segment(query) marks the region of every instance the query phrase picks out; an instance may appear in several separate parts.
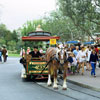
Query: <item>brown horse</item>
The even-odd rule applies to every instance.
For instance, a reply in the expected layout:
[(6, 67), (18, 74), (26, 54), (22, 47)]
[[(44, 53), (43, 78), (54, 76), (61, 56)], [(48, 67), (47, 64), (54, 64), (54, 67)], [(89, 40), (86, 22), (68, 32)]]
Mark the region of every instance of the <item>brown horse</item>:
[(63, 69), (63, 78), (64, 80), (63, 85), (63, 89), (66, 90), (67, 89), (66, 78), (66, 74), (68, 63), (66, 59), (67, 59), (66, 54), (65, 48), (55, 48), (51, 47), (47, 49), (46, 56), (48, 63), (50, 61), (49, 65), (48, 66), (48, 80), (47, 84), (49, 87), (52, 83), (51, 78), (52, 73), (54, 76), (54, 81), (53, 88), (56, 89), (58, 88), (57, 83), (57, 71), (59, 68)]

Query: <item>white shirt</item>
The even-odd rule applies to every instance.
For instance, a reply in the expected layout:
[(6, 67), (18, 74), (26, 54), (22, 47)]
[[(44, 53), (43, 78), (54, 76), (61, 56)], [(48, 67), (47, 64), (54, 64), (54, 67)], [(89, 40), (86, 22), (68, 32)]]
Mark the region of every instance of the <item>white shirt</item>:
[(88, 56), (87, 57), (87, 61), (91, 60), (90, 59), (90, 56), (92, 51), (88, 50), (87, 52)]
[(72, 63), (75, 67), (77, 65), (77, 61), (75, 57), (73, 57), (73, 62)]
[[(77, 59), (79, 59), (79, 62), (84, 62), (86, 58), (86, 54), (85, 51), (80, 50), (77, 55), (76, 58)], [(85, 55), (85, 58), (82, 57), (84, 57)]]
[(59, 46), (60, 48), (64, 48), (63, 44), (60, 44)]

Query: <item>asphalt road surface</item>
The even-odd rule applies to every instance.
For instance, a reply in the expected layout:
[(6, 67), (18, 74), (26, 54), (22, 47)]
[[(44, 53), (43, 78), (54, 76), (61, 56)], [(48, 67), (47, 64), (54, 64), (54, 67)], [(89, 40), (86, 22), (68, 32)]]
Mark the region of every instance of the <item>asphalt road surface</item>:
[(64, 91), (63, 89), (62, 91), (62, 80), (59, 80), (59, 89), (57, 90), (55, 90), (51, 87), (47, 87), (46, 82), (36, 82), (36, 83), (32, 81), (23, 81), (21, 78), (21, 71), (23, 67), (19, 62), (19, 58), (8, 58), (8, 61), (5, 63), (0, 63), (0, 100), (100, 100), (100, 92), (93, 91), (85, 88), (80, 87), (76, 85), (70, 83), (66, 83), (68, 84), (68, 89)]

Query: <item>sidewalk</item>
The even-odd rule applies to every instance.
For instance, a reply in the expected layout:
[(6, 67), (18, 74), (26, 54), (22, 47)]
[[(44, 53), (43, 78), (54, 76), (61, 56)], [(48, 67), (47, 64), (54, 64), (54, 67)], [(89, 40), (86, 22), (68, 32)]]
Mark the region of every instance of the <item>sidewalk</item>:
[(91, 76), (90, 72), (91, 74), (91, 71), (86, 71), (85, 69), (84, 75), (82, 75), (79, 73), (80, 74), (76, 73), (75, 75), (70, 75), (67, 77), (67, 81), (72, 83), (75, 84), (79, 85), (80, 86), (94, 90), (99, 91), (100, 93), (100, 68), (96, 68), (96, 77)]

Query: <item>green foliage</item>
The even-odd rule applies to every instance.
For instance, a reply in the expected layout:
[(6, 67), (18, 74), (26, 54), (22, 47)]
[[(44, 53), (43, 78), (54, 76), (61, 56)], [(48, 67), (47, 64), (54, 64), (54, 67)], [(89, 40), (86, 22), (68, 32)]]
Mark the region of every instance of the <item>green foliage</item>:
[[(76, 35), (72, 35), (75, 33), (78, 34), (79, 30), (77, 30), (73, 24), (72, 20), (70, 18), (66, 17), (63, 16), (61, 11), (54, 11), (50, 13), (50, 16), (44, 16), (43, 19), (34, 21), (28, 21), (25, 25), (24, 23), (24, 28), (23, 26), (20, 30), (22, 34), (22, 36), (24, 36), (28, 35), (28, 32), (35, 31), (37, 26), (40, 24), (42, 29), (45, 31), (51, 32), (53, 36), (55, 35), (60, 36), (62, 41), (66, 41), (72, 39), (72, 41), (75, 36)], [(77, 40), (77, 37), (76, 38)]]
[(0, 47), (4, 44), (6, 44), (6, 41), (2, 38), (0, 38)]
[(99, 24), (100, 20), (100, 13), (98, 9), (97, 11), (97, 4), (99, 9), (100, 9), (100, 1), (98, 0), (58, 0), (58, 4), (60, 11), (64, 12), (63, 13), (63, 16), (69, 17), (72, 21), (75, 27), (81, 31), (80, 35), (82, 38), (85, 34), (85, 36), (87, 35), (92, 36), (92, 34), (96, 32), (100, 32), (100, 22)]
[(12, 32), (6, 28), (7, 27), (3, 24), (0, 24), (0, 46), (6, 45), (6, 47), (10, 50), (15, 50), (16, 49), (16, 45), (18, 41), (18, 36), (16, 31), (15, 30)]
[[(6, 28), (6, 25), (2, 24), (0, 24), (0, 46), (6, 45), (7, 46), (9, 50), (16, 50), (19, 52), (21, 47), (26, 45), (20, 40), (21, 36), (28, 36), (28, 33), (34, 31), (36, 31), (36, 27), (39, 25), (41, 25), (41, 28), (45, 31), (51, 32), (53, 34), (51, 34), (52, 36), (56, 35), (61, 37), (61, 41), (77, 40), (81, 38), (84, 41), (86, 41), (86, 38), (82, 38), (86, 36), (90, 36), (93, 38), (92, 36), (94, 32), (95, 33), (100, 32), (100, 0), (57, 0), (57, 6), (59, 7), (56, 11), (52, 11), (48, 16), (44, 16), (43, 18), (36, 20), (31, 21), (27, 21), (23, 26), (16, 31), (15, 29), (13, 32), (12, 32)], [(42, 43), (40, 42), (35, 43), (31, 42), (33, 43), (27, 43), (25, 44), (31, 47), (37, 44), (38, 46), (42, 45)], [(19, 34), (20, 33), (22, 34)]]
[(12, 33), (12, 40), (15, 40), (15, 42), (18, 42), (18, 34), (16, 30), (15, 29)]
[(13, 39), (12, 41), (9, 41), (8, 44), (8, 49), (13, 51), (13, 49), (14, 51), (16, 47), (16, 43)]
[(42, 19), (38, 20), (28, 21), (24, 24), (20, 30), (23, 37), (28, 35), (28, 32), (35, 31), (37, 26), (40, 24), (43, 30), (46, 31), (50, 32), (53, 34), (51, 35), (56, 35), (61, 37), (61, 41), (77, 40), (81, 38), (83, 41), (87, 41), (89, 40), (85, 40), (87, 39), (82, 37), (91, 36), (92, 40), (94, 38), (92, 37), (94, 33), (100, 32), (100, 1), (98, 0), (58, 0), (58, 2), (57, 4), (59, 8), (57, 10), (50, 13), (49, 16), (44, 16)]
[(66, 41), (70, 40), (77, 39), (77, 36), (76, 38), (74, 34), (78, 34), (79, 32), (79, 30), (77, 30), (73, 23), (71, 19), (62, 15), (62, 12), (58, 10), (59, 11), (54, 12), (53, 11), (48, 19), (48, 17), (43, 19), (47, 20), (46, 21), (45, 26), (46, 28), (45, 29), (49, 30), (52, 34), (53, 32), (53, 36), (54, 35), (60, 36), (62, 41)]
[(28, 21), (20, 28), (20, 33), (21, 31), (22, 36), (27, 36), (29, 32), (35, 31), (37, 26), (40, 25), (42, 26), (42, 20), (40, 19), (41, 20)]
[[(20, 57), (20, 55), (12, 52), (11, 54), (10, 52), (8, 56), (11, 57)], [(8, 52), (9, 52), (9, 51), (8, 50)]]

